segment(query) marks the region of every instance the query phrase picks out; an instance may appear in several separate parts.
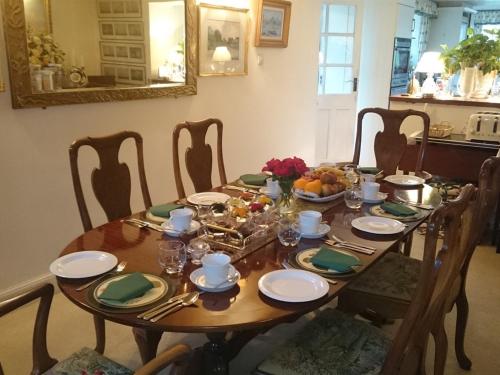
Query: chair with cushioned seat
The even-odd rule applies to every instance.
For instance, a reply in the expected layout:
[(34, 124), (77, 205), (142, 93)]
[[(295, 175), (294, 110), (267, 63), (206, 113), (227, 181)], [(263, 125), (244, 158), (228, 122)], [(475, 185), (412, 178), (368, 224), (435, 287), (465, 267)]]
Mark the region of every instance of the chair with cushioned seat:
[(222, 146), (223, 124), (219, 119), (214, 119), (210, 118), (199, 122), (191, 122), (187, 121), (176, 125), (173, 134), (173, 157), (175, 181), (179, 199), (186, 197), (184, 186), (182, 179), (179, 158), (179, 139), (181, 131), (185, 129), (189, 132), (191, 139), (191, 146), (186, 149), (185, 154), (185, 164), (188, 173), (194, 186), (195, 192), (204, 192), (212, 189), (212, 149), (210, 145), (205, 143), (206, 138), (206, 134), (210, 126), (216, 125), (217, 131), (217, 161), (219, 174), (221, 185), (226, 185), (227, 181), (223, 157)]
[[(342, 292), (339, 298), (338, 308), (351, 314), (360, 313), (366, 311), (373, 311), (390, 319), (403, 318), (416, 292), (416, 284), (422, 268), (422, 261), (404, 256), (396, 253), (389, 253), (377, 263), (358, 278)], [(462, 267), (458, 281), (461, 288), (456, 288), (450, 298), (449, 305), (446, 311), (450, 311), (455, 303), (457, 307), (457, 318), (455, 340), (455, 348), (458, 361), (461, 367), (469, 370), (472, 364), (465, 354), (464, 347), (465, 332), (468, 313), (468, 304), (465, 290), (468, 267), (476, 246), (479, 242), (487, 226), (487, 222), (495, 207), (495, 202), (500, 194), (500, 157), (491, 157), (483, 163), (479, 177), (479, 185), (476, 199), (477, 203), (473, 228), (474, 234), (469, 244), (465, 261)]]
[[(40, 299), (36, 317), (33, 338), (33, 365), (31, 375), (45, 374), (50, 375), (95, 375), (99, 374), (114, 375), (145, 375), (156, 374), (173, 363), (173, 374), (185, 374), (188, 362), (191, 356), (191, 351), (189, 347), (183, 344), (178, 344), (163, 352), (154, 359), (136, 371), (131, 370), (88, 348), (83, 348), (62, 361), (58, 361), (50, 356), (47, 349), (47, 342), (46, 338), (49, 313), (54, 292), (54, 287), (50, 284), (45, 284), (26, 293), (13, 298), (0, 304), (0, 317), (12, 312), (21, 307), (35, 300)], [(0, 365), (0, 375), (4, 375), (1, 364)]]
[[(82, 224), (85, 231), (90, 231), (93, 227), (83, 192), (78, 164), (78, 156), (81, 147), (88, 146), (95, 150), (99, 158), (99, 168), (94, 168), (91, 175), (91, 182), (94, 194), (106, 214), (108, 222), (131, 215), (130, 199), (131, 195), (131, 179), (129, 167), (124, 163), (119, 163), (119, 153), (122, 143), (129, 139), (134, 140), (136, 148), (139, 178), (144, 204), (146, 209), (152, 205), (145, 174), (143, 154), (143, 142), (140, 134), (130, 131), (124, 131), (112, 135), (101, 137), (87, 137), (74, 141), (69, 148), (69, 157), (74, 190)], [(97, 340), (96, 351), (103, 354), (105, 345), (105, 322), (103, 318), (94, 315)]]
[[(384, 332), (366, 322), (358, 320), (341, 311), (328, 308), (322, 311), (308, 323), (290, 340), (275, 350), (258, 368), (259, 374), (286, 375), (333, 374), (345, 375), (388, 374), (414, 375), (422, 373), (430, 332), (443, 315), (443, 310), (452, 286), (460, 271), (460, 266), (466, 258), (466, 245), (470, 238), (471, 228), (470, 224), (473, 210), (469, 203), (474, 195), (474, 186), (468, 185), (461, 193), (458, 199), (440, 207), (431, 214), (426, 239), (421, 273), (417, 284), (415, 296), (394, 339), (390, 339)], [(443, 245), (438, 249), (439, 229), (444, 226), (445, 237)]]

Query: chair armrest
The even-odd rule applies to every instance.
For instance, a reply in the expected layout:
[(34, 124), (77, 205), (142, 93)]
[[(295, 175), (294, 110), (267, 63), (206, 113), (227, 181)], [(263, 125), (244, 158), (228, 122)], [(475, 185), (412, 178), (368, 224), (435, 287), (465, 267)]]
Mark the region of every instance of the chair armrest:
[(418, 177), (423, 178), (426, 182), (430, 181), (433, 177), (433, 175), (425, 171), (418, 171), (414, 174)]
[(156, 374), (163, 369), (173, 363), (180, 368), (179, 369), (170, 373), (179, 374), (183, 374), (186, 368), (188, 361), (191, 357), (192, 352), (190, 346), (183, 344), (178, 344), (164, 351), (152, 360), (147, 363), (139, 369), (135, 371), (134, 375), (151, 375)]

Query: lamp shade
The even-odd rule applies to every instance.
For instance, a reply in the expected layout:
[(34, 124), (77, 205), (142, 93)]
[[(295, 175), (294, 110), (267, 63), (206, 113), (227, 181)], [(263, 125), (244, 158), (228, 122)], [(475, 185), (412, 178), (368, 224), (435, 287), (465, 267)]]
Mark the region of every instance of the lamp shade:
[(416, 67), (415, 71), (425, 73), (440, 73), (444, 72), (444, 63), (441, 57), (441, 52), (425, 52), (420, 59)]
[(216, 47), (216, 48), (213, 55), (212, 60), (216, 62), (224, 62), (231, 61), (231, 55), (227, 47), (225, 46), (218, 46), (220, 47)]

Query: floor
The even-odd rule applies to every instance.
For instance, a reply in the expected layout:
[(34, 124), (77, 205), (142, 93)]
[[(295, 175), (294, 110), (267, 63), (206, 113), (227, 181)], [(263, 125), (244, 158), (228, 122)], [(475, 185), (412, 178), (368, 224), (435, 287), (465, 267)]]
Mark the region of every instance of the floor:
[[(472, 371), (464, 371), (459, 368), (454, 356), (453, 341), (455, 317), (453, 312), (447, 316), (447, 329), (450, 345), (446, 367), (446, 375), (477, 374), (486, 375), (500, 374), (500, 287), (500, 254), (496, 254), (492, 246), (481, 246), (477, 250), (473, 258), (469, 273), (468, 284), (470, 307), (470, 315), (466, 341), (466, 350), (473, 363)], [(71, 303), (58, 292), (53, 302), (48, 330), (48, 341), (49, 351), (55, 358), (64, 358), (83, 346), (94, 347), (93, 321), (88, 314)], [(15, 375), (28, 374), (31, 368), (31, 337), (33, 329), (33, 319), (37, 306), (32, 304), (0, 319), (0, 330), (2, 337), (0, 344), (0, 359), (6, 375)], [(251, 341), (231, 363), (230, 374), (248, 375), (274, 346), (283, 341), (310, 318), (306, 316), (292, 325), (284, 324)], [(108, 322), (106, 355), (132, 369), (140, 366), (140, 359), (130, 329), (113, 323)], [(206, 341), (203, 335), (166, 333), (160, 344), (161, 350), (177, 342), (184, 342), (196, 347)], [(418, 257), (418, 250), (421, 245), (422, 237), (415, 235), (413, 255)], [(389, 332), (397, 331), (397, 325), (384, 327)], [(430, 371), (431, 358), (428, 362)]]

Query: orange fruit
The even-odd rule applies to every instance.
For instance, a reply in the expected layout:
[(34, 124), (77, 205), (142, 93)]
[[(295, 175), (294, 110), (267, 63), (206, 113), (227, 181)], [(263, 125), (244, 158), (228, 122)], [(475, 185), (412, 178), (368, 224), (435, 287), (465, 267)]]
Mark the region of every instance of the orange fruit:
[(306, 185), (309, 181), (302, 177), (294, 181), (294, 188), (297, 189), (304, 190), (304, 189)]
[(307, 183), (304, 188), (304, 191), (309, 192), (316, 193), (314, 194), (320, 195), (322, 190), (321, 188), (321, 184), (322, 185), (320, 180), (314, 180), (312, 181)]

